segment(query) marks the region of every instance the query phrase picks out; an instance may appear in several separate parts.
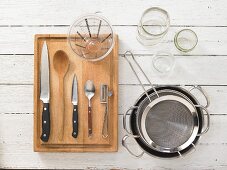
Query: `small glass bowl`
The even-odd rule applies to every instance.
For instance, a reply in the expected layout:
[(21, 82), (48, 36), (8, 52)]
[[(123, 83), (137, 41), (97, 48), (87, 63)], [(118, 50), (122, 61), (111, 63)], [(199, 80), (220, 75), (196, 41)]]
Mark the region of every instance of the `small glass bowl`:
[(144, 11), (144, 12), (141, 17), (141, 18), (137, 27), (137, 37), (138, 41), (145, 45), (149, 46), (150, 45), (154, 45), (160, 42), (160, 41), (167, 32), (169, 28), (170, 24), (170, 20), (169, 15), (165, 10), (158, 7), (153, 7)]
[(105, 58), (112, 50), (114, 46), (114, 33), (112, 25), (110, 24), (106, 18), (97, 14), (88, 14), (78, 18), (71, 26), (69, 30), (68, 37), (68, 42), (72, 50), (76, 55), (77, 56), (88, 61), (99, 61)]
[(171, 71), (172, 71), (173, 68), (175, 64), (175, 58), (170, 52), (164, 51), (158, 51), (154, 56), (152, 62), (154, 69), (160, 73), (167, 73)]
[(193, 50), (197, 44), (198, 42), (198, 38), (196, 34), (193, 30), (189, 29), (184, 29), (180, 31), (175, 35), (174, 39), (174, 43), (177, 49), (183, 52), (188, 52)]

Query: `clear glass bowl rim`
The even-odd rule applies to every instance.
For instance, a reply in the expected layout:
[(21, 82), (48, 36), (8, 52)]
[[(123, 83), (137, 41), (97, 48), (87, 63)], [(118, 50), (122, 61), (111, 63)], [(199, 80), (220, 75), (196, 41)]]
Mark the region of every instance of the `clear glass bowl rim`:
[[(178, 32), (176, 34), (174, 38), (174, 43), (177, 49), (183, 52), (187, 52), (191, 51), (195, 48), (198, 43), (198, 38), (196, 34), (193, 30), (189, 29), (183, 29)], [(178, 42), (178, 37), (180, 33), (185, 32), (183, 31), (188, 31), (192, 33), (195, 37), (196, 41), (194, 46), (191, 47), (193, 48), (190, 48), (186, 49), (181, 47)]]
[[(77, 54), (77, 56), (85, 60), (90, 61), (99, 61), (103, 59), (107, 56), (109, 55), (113, 48), (115, 43), (115, 33), (113, 27), (108, 20), (109, 19), (107, 19), (103, 16), (99, 14), (95, 13), (87, 13), (89, 14), (85, 14), (80, 16), (76, 18), (70, 26), (70, 28), (69, 28), (67, 37), (68, 43), (72, 51), (76, 54)], [(113, 40), (111, 45), (108, 51), (102, 56), (94, 59), (90, 59), (82, 57), (74, 51), (72, 46), (70, 42), (70, 33), (74, 25), (75, 25), (80, 22), (83, 18), (87, 18), (89, 17), (100, 18), (100, 19), (105, 21), (109, 26), (111, 30), (112, 33), (110, 34), (114, 35), (112, 37)]]
[[(167, 11), (161, 8), (157, 7), (151, 7), (147, 9), (143, 12), (143, 13), (140, 19), (139, 23), (137, 27), (140, 27), (138, 26), (142, 27), (143, 31), (149, 35), (154, 36), (160, 36), (166, 33), (168, 30), (170, 26), (170, 17)], [(166, 24), (167, 25), (166, 29), (162, 32), (158, 34), (153, 34), (148, 31), (144, 28), (142, 23), (143, 19), (143, 18), (148, 12), (153, 11), (153, 10), (163, 12), (161, 13), (165, 14), (167, 19)]]

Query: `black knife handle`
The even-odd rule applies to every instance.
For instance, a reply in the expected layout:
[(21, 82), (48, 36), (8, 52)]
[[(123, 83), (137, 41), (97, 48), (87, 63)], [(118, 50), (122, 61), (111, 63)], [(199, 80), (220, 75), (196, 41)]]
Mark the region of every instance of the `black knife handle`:
[(72, 121), (73, 129), (72, 136), (75, 138), (77, 138), (78, 134), (78, 107), (79, 106), (75, 105), (73, 107), (73, 116)]
[(49, 138), (50, 132), (50, 116), (49, 107), (49, 103), (43, 103), (43, 107), (42, 118), (42, 134), (40, 138), (43, 142), (47, 142)]

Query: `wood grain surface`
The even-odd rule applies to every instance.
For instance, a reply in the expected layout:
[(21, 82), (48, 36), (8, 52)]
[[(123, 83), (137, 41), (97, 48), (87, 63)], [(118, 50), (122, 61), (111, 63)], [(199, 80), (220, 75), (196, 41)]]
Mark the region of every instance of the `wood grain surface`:
[[(18, 168), (29, 169), (34, 168), (45, 169), (49, 168), (72, 169), (154, 169), (162, 170), (173, 169), (205, 170), (210, 169), (218, 169), (223, 170), (227, 169), (227, 135), (226, 131), (227, 125), (227, 40), (227, 4), (225, 0), (208, 0), (204, 1), (178, 0), (154, 0), (150, 1), (142, 0), (125, 1), (121, 0), (109, 0), (105, 1), (99, 0), (76, 1), (72, 0), (65, 1), (25, 0), (18, 1), (14, 0), (0, 0), (0, 7), (0, 78), (0, 168)], [(34, 64), (34, 35), (47, 33), (52, 34), (67, 34), (70, 24), (81, 15), (99, 11), (114, 25), (115, 32), (119, 35), (119, 96), (118, 105), (119, 129), (118, 152), (114, 153), (39, 153), (33, 152), (33, 118), (34, 114), (33, 107), (33, 82), (34, 76), (33, 72)], [(193, 84), (201, 85), (209, 95), (211, 102), (209, 109), (211, 116), (211, 124), (210, 131), (202, 137), (195, 152), (181, 159), (162, 160), (145, 155), (140, 159), (134, 159), (121, 145), (121, 139), (125, 133), (122, 127), (122, 115), (135, 101), (141, 95), (142, 90), (125, 61), (120, 57), (126, 50), (131, 50), (136, 54), (136, 58), (142, 65), (154, 84), (168, 84), (186, 85), (187, 90)], [(152, 6), (157, 6), (169, 11), (171, 26), (163, 42), (149, 49), (141, 45), (136, 39), (136, 26), (143, 11)], [(151, 61), (154, 53), (167, 48), (175, 55), (176, 65), (171, 75), (162, 77), (153, 70)], [(199, 40), (197, 47), (189, 53), (185, 54), (178, 52), (173, 43), (173, 38), (176, 32), (184, 28), (191, 28), (197, 33)], [(130, 140), (130, 146), (139, 151), (138, 146)]]
[[(53, 34), (41, 34), (35, 36), (34, 81), (34, 151), (46, 151), (48, 152), (53, 151), (76, 152), (100, 152), (117, 151), (117, 144), (118, 140), (117, 136), (118, 128), (117, 124), (118, 112), (118, 39), (116, 34), (115, 39), (115, 45), (112, 51), (104, 60), (97, 62), (89, 62), (78, 57), (73, 52), (68, 45), (67, 35)], [(47, 143), (40, 140), (40, 136), (42, 131), (41, 119), (42, 115), (42, 103), (39, 98), (40, 86), (40, 71), (42, 46), (44, 41), (47, 42), (50, 66), (50, 115), (51, 123), (50, 137)], [(108, 131), (109, 135), (106, 139), (102, 137), (102, 130), (104, 118), (104, 106), (100, 102), (100, 84), (107, 84), (114, 95), (109, 98), (109, 127)], [(72, 97), (72, 87), (74, 74), (77, 76), (78, 86), (78, 92), (79, 128), (78, 126), (79, 131), (78, 136), (76, 139), (72, 137)], [(91, 138), (88, 134), (88, 100), (84, 92), (84, 86), (87, 80), (93, 80), (95, 87), (95, 94), (91, 101), (92, 109), (92, 128), (93, 132)], [(56, 69), (55, 56), (62, 50), (68, 58), (69, 62), (69, 67), (66, 74), (63, 78), (63, 86), (59, 86), (59, 75)]]

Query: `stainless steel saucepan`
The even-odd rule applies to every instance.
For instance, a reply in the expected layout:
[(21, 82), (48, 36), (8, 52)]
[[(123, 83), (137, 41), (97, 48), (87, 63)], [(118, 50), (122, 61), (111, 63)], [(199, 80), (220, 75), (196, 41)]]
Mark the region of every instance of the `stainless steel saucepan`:
[[(205, 96), (207, 102), (206, 106), (202, 106), (190, 92), (180, 87), (168, 86), (162, 86), (154, 87), (140, 66), (135, 59), (132, 53), (128, 51), (124, 56), (137, 78), (144, 91), (144, 93), (132, 107), (124, 114), (123, 121), (123, 126), (127, 134), (122, 140), (123, 146), (133, 155), (140, 158), (144, 152), (155, 156), (167, 158), (172, 157), (177, 157), (181, 156), (194, 148), (200, 136), (208, 131), (210, 122), (210, 117), (207, 108), (209, 105), (209, 101), (207, 96), (200, 86), (195, 86), (190, 90), (197, 89)], [(140, 79), (126, 55), (130, 54), (133, 60), (148, 81), (152, 88), (150, 90), (146, 90)], [(132, 137), (136, 139), (137, 142), (143, 151), (141, 154), (137, 155), (132, 152), (127, 145), (126, 141), (128, 137)], [(126, 122), (126, 115), (130, 113), (131, 111), (130, 122), (130, 130), (127, 129)], [(204, 113), (206, 113), (206, 125), (204, 119)]]

